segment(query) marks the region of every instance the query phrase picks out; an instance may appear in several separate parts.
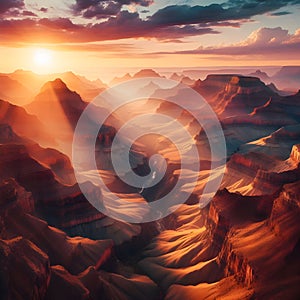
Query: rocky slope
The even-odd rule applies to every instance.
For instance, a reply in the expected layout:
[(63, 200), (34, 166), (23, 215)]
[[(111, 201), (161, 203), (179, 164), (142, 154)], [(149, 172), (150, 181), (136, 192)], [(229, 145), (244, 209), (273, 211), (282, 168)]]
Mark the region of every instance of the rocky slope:
[[(71, 158), (72, 149), (73, 133), (79, 119), (84, 109), (87, 107), (88, 103), (84, 102), (79, 94), (70, 90), (66, 84), (60, 79), (58, 78), (53, 81), (45, 83), (40, 92), (34, 99), (35, 100), (25, 107), (28, 112), (38, 117), (46, 128), (55, 136), (57, 143), (56, 148), (65, 153)], [(99, 139), (105, 143), (109, 140), (111, 140), (110, 136), (113, 134), (114, 128), (104, 125), (103, 125), (99, 134)], [(95, 106), (87, 126), (93, 126), (94, 123), (93, 118), (97, 118), (97, 115), (100, 115), (104, 113), (105, 108)], [(119, 122), (112, 115), (107, 122), (116, 124)]]
[[(221, 297), (232, 299), (279, 299), (284, 296), (290, 299), (297, 299), (299, 292), (297, 285), (297, 271), (299, 267), (299, 256), (295, 252), (299, 247), (299, 237), (300, 229), (297, 223), (300, 211), (297, 198), (298, 182), (292, 185), (285, 185), (280, 192), (269, 196), (253, 197), (247, 197), (230, 193), (225, 190), (218, 193), (211, 203), (208, 211), (203, 210), (199, 213), (197, 207), (181, 208), (178, 212), (175, 223), (176, 230), (165, 230), (147, 247), (144, 253), (145, 257), (138, 265), (153, 279), (158, 282), (165, 294), (165, 299), (215, 299)], [(289, 263), (290, 259), (296, 259), (293, 266)], [(275, 281), (279, 288), (274, 290)]]
[(148, 277), (128, 272), (121, 271), (120, 275), (116, 268), (116, 274), (111, 274), (101, 269), (106, 264), (113, 265), (117, 263), (116, 259), (113, 253), (114, 243), (110, 240), (99, 240), (95, 241), (80, 237), (69, 238), (64, 232), (50, 226), (45, 222), (27, 213), (34, 210), (33, 206), (28, 207), (28, 203), (32, 204), (32, 196), (14, 180), (3, 181), (0, 187), (0, 256), (1, 266), (0, 277), (1, 299), (65, 299), (70, 296), (74, 299), (98, 299), (104, 295), (106, 300), (119, 295), (124, 299), (157, 299), (158, 291), (157, 287)]

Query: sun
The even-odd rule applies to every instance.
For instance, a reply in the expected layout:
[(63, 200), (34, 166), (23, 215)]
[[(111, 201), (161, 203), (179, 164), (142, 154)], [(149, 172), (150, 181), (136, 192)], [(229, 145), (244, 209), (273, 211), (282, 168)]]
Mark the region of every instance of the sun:
[(34, 53), (34, 61), (37, 66), (43, 67), (50, 66), (52, 61), (52, 53), (50, 50), (46, 49), (36, 49)]

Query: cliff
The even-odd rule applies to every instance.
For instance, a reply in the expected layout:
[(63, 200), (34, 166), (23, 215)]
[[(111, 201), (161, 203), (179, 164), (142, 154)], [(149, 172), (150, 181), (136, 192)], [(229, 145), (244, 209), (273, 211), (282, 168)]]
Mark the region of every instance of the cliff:
[[(122, 295), (126, 289), (127, 299), (158, 299), (158, 290), (156, 284), (145, 276), (133, 274), (132, 272), (126, 277), (117, 273), (120, 268), (114, 254), (114, 243), (110, 240), (92, 240), (80, 237), (69, 238), (64, 232), (49, 226), (46, 222), (26, 213), (26, 203), (32, 199), (30, 193), (27, 192), (12, 179), (0, 185), (0, 261), (1, 265), (0, 276), (0, 283), (1, 299), (19, 299), (21, 294), (22, 299), (66, 299), (66, 297), (73, 297), (73, 299), (98, 299), (106, 295), (107, 299), (117, 294)], [(117, 266), (114, 274), (107, 273), (101, 269), (106, 264), (112, 267)], [(108, 279), (110, 284), (106, 285)]]
[(0, 262), (1, 266), (0, 275), (1, 289), (0, 287), (1, 299), (7, 300), (14, 299), (38, 299), (42, 299), (45, 297), (50, 278), (50, 270), (49, 261), (47, 255), (44, 253), (31, 242), (21, 237), (18, 237), (13, 239), (5, 240), (0, 239)]
[(232, 76), (232, 77), (223, 90), (218, 94), (214, 100), (214, 107), (218, 114), (223, 118), (236, 115), (247, 114), (251, 113), (255, 107), (261, 106), (267, 103), (271, 97), (276, 94), (270, 89), (262, 82), (258, 78), (252, 77), (236, 76)]
[(300, 163), (300, 145), (294, 145), (292, 149), (291, 156), (290, 154), (291, 159), (298, 163)]

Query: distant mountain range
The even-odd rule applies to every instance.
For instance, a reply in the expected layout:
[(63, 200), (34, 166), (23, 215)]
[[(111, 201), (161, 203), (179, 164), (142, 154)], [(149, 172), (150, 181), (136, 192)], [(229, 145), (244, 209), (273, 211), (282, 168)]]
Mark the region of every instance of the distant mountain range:
[(5, 94), (0, 93), (0, 97), (11, 101), (16, 104), (22, 105), (27, 104), (32, 101), (32, 99), (40, 90), (44, 84), (48, 81), (54, 80), (58, 78), (62, 79), (68, 86), (72, 90), (76, 91), (82, 96), (85, 101), (90, 102), (105, 89), (107, 88), (107, 85), (105, 84), (99, 79), (95, 81), (91, 81), (82, 76), (76, 75), (72, 72), (58, 73), (57, 74), (41, 75), (36, 74), (30, 71), (18, 70), (14, 72), (9, 74), (0, 74), (0, 86), (7, 86), (10, 88), (5, 90)]

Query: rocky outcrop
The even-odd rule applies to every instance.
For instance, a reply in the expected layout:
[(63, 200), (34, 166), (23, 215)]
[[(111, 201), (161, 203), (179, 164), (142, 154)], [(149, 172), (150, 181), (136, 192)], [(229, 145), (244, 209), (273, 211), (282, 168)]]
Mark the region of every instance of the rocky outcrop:
[[(31, 215), (27, 214), (28, 212), (33, 213), (33, 200), (31, 194), (25, 190), (13, 180), (7, 180), (0, 187), (0, 200), (1, 198), (0, 214), (1, 226), (0, 237), (6, 239), (12, 239), (20, 236), (31, 241), (40, 249), (49, 256), (51, 264), (58, 264), (62, 265), (72, 273), (77, 274), (83, 271), (90, 265), (98, 266), (99, 269), (103, 263), (108, 260), (111, 255), (113, 244), (111, 240), (100, 241), (93, 241), (88, 239), (76, 237), (71, 239), (63, 232), (55, 228), (49, 227), (47, 223)], [(72, 263), (75, 259), (76, 264)]]
[(255, 276), (253, 268), (245, 256), (234, 249), (232, 244), (230, 242), (228, 237), (224, 242), (224, 243), (218, 257), (218, 261), (224, 268), (224, 276), (227, 277), (234, 275), (237, 281), (249, 287), (253, 284), (255, 280)]
[(216, 75), (208, 75), (204, 81), (198, 80), (195, 83), (192, 87), (195, 90), (199, 93), (210, 103), (212, 103), (212, 101), (226, 86), (234, 75), (220, 75), (214, 74)]
[(255, 177), (255, 176), (257, 172), (260, 168), (260, 166), (256, 161), (255, 157), (259, 156), (257, 154), (252, 157), (249, 154), (248, 156), (239, 154), (234, 154), (229, 161), (227, 165), (226, 175), (227, 173), (229, 177), (230, 176), (234, 176), (235, 171), (244, 174), (244, 176)]
[(292, 149), (290, 157), (291, 157), (291, 159), (298, 163), (300, 163), (300, 145), (294, 145)]
[(50, 269), (48, 256), (28, 240), (21, 237), (17, 237), (9, 240), (4, 240), (0, 239), (0, 262), (1, 266), (0, 275), (0, 287), (1, 299), (7, 300), (14, 299), (44, 299), (48, 286), (50, 278)]
[(233, 76), (230, 80), (226, 85), (223, 91), (218, 94), (214, 101), (214, 107), (218, 114), (222, 116), (222, 118), (232, 116), (251, 113), (255, 107), (261, 106), (268, 102), (271, 96), (276, 94), (270, 89), (262, 82), (258, 78), (252, 77), (237, 76)]
[(270, 83), (271, 78), (270, 78), (266, 72), (262, 72), (262, 71), (258, 69), (259, 70), (257, 70), (254, 72), (249, 74), (249, 76), (253, 77), (257, 77), (258, 78), (263, 82), (267, 84)]
[(20, 208), (21, 208), (23, 212), (29, 213), (33, 213), (35, 209), (34, 199), (33, 198), (30, 192), (27, 191), (17, 183), (14, 179), (10, 178), (10, 179), (0, 182), (0, 204), (2, 207), (6, 207), (10, 205), (15, 205)]
[(44, 149), (37, 144), (28, 143), (30, 144), (26, 144), (26, 148), (30, 157), (37, 161), (39, 163), (47, 168), (51, 169), (54, 174), (56, 180), (63, 184), (68, 185), (75, 185), (76, 181), (73, 168), (70, 161), (69, 157), (61, 152), (51, 148)]
[(91, 299), (89, 290), (84, 286), (76, 276), (72, 275), (63, 267), (58, 265), (51, 267), (51, 278), (49, 286), (45, 299), (48, 300), (56, 299), (61, 300), (66, 299), (83, 300), (87, 300)]
[[(280, 187), (284, 184), (293, 182), (297, 181), (300, 175), (300, 171), (297, 167), (297, 169), (289, 171), (281, 172), (282, 173), (273, 172), (262, 170), (258, 170), (258, 171), (253, 182), (253, 187), (256, 188), (256, 187), (260, 189), (265, 191), (267, 194), (269, 190), (272, 193), (276, 188)], [(262, 186), (264, 186), (263, 190)]]
[(81, 99), (80, 95), (75, 92), (71, 91), (67, 86), (61, 79), (58, 78), (53, 81), (45, 83), (41, 89), (39, 94), (35, 98), (33, 102), (26, 106), (26, 110), (35, 115), (43, 122), (45, 126), (52, 128), (52, 131), (58, 134), (60, 129), (64, 134), (68, 134), (68, 126), (71, 128), (75, 127), (78, 120), (82, 112), (87, 104)]
[[(285, 184), (297, 181), (300, 175), (299, 163), (297, 159), (297, 145), (293, 146), (288, 146), (293, 143), (292, 137), (295, 132), (292, 127), (289, 135), (284, 133), (282, 138), (280, 138), (280, 132), (284, 132), (288, 129), (278, 131), (278, 138), (276, 133), (271, 135), (267, 138), (260, 140), (250, 148), (249, 153), (242, 149), (246, 153), (242, 154), (237, 153), (233, 155), (228, 162), (222, 186), (225, 187), (232, 192), (239, 192), (245, 195), (261, 195), (266, 194), (270, 195), (281, 188)], [(279, 154), (289, 153), (291, 148), (290, 156), (283, 159), (270, 156), (271, 152), (278, 157), (277, 150)], [(278, 139), (283, 145), (281, 148), (275, 147)], [(262, 152), (262, 144), (267, 149)], [(255, 145), (259, 150), (256, 152), (251, 152), (256, 150)], [(269, 142), (271, 145), (267, 148)]]
[(198, 80), (192, 87), (203, 96), (218, 114), (223, 119), (232, 116), (238, 116), (251, 113), (254, 108), (261, 106), (267, 103), (271, 97), (278, 96), (275, 92), (264, 84), (259, 78), (253, 77), (230, 74), (226, 74), (222, 75), (208, 75), (204, 81)]
[[(14, 181), (9, 181), (0, 186), (0, 261), (1, 265), (0, 276), (0, 283), (1, 299), (65, 299), (69, 297), (73, 299), (112, 299), (116, 294), (125, 299), (158, 299), (158, 289), (155, 283), (145, 276), (135, 274), (131, 272), (126, 272), (127, 275), (110, 274), (102, 270), (103, 265), (114, 267), (117, 263), (113, 253), (113, 242), (109, 240), (91, 240), (80, 237), (69, 238), (64, 232), (50, 226), (45, 222), (24, 212), (24, 197), (30, 198), (30, 193), (26, 192)], [(121, 268), (117, 267), (116, 272)]]
[(91, 101), (107, 88), (107, 85), (103, 83), (100, 79), (94, 82), (89, 80), (82, 76), (77, 75), (72, 72), (66, 72), (64, 73), (58, 74), (54, 74), (47, 80), (52, 80), (56, 78), (60, 78), (72, 91), (76, 91), (85, 101), (89, 102)]
[(299, 224), (297, 224), (296, 219), (300, 213), (300, 193), (299, 180), (297, 182), (285, 185), (284, 186), (282, 192), (278, 198), (274, 202), (270, 219), (268, 224), (275, 232), (277, 234), (291, 241), (293, 247), (298, 241), (299, 236), (300, 232)]

